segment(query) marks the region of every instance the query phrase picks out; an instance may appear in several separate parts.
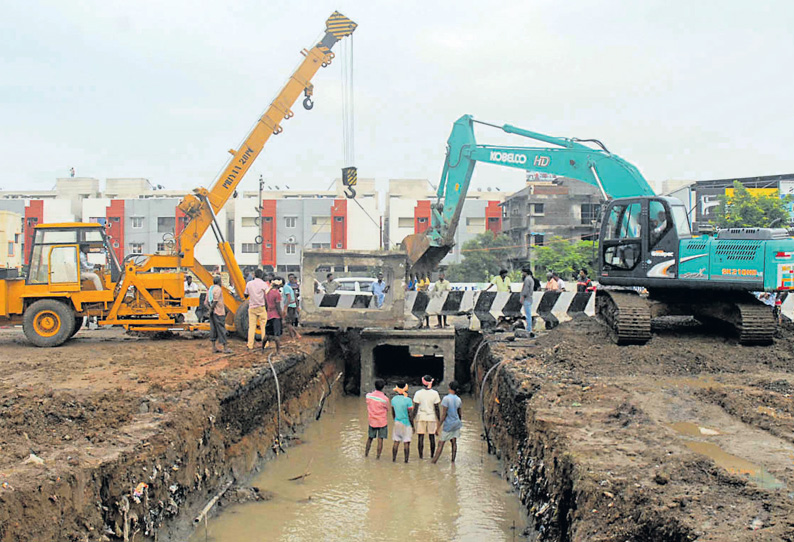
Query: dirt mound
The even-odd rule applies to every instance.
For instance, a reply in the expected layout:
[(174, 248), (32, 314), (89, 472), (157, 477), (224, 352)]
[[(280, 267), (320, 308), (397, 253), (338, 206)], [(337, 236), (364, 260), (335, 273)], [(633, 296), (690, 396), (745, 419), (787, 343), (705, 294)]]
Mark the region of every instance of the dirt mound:
[(794, 351), (790, 333), (786, 332), (770, 346), (743, 346), (728, 334), (729, 330), (717, 330), (687, 323), (679, 326), (668, 326), (656, 332), (647, 344), (619, 346), (612, 341), (609, 330), (599, 320), (592, 318), (582, 318), (567, 322), (539, 337), (536, 343), (539, 350), (539, 356), (544, 362), (588, 374), (608, 375), (613, 374), (695, 375), (703, 373), (741, 373), (749, 370), (794, 369)]

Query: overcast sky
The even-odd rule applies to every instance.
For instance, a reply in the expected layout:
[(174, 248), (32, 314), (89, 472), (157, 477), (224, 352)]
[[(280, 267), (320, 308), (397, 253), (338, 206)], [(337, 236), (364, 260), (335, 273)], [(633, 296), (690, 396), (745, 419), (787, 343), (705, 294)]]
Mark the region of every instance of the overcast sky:
[[(439, 179), (451, 123), (464, 113), (498, 124), (507, 123), (552, 135), (599, 138), (614, 152), (638, 166), (648, 180), (721, 178), (794, 172), (794, 37), (794, 1), (705, 0), (453, 2), (314, 0), (266, 1), (71, 1), (4, 0), (0, 20), (0, 156), (2, 189), (48, 189), (73, 166), (80, 177), (145, 177), (170, 189), (210, 185), (228, 158), (227, 149), (238, 145), (300, 60), (299, 50), (316, 44), (327, 18), (336, 8), (359, 24), (354, 36), (356, 161), (360, 177)], [(314, 78), (316, 108), (307, 112), (296, 103), (295, 117), (283, 124), (284, 132), (268, 143), (241, 187), (253, 190), (260, 172), (272, 183), (304, 189), (325, 188), (343, 166), (340, 57)], [(473, 186), (516, 190), (522, 185), (523, 173), (494, 166), (477, 166)], [(480, 144), (525, 143), (490, 128), (477, 131)]]

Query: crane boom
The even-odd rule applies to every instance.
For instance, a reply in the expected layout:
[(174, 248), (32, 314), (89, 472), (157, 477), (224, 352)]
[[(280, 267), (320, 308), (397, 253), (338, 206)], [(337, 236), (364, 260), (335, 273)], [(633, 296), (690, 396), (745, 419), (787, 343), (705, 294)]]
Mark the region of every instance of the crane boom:
[[(423, 274), (435, 268), (452, 248), (459, 220), (476, 162), (482, 162), (531, 171), (547, 172), (582, 181), (599, 188), (604, 199), (653, 194), (653, 190), (636, 167), (608, 150), (598, 141), (586, 140), (600, 145), (600, 149), (593, 148), (574, 138), (560, 138), (526, 130), (507, 124), (502, 126), (477, 121), (470, 115), (464, 115), (455, 122), (447, 143), (447, 154), (437, 193), (437, 202), (432, 206), (430, 227), (423, 233), (408, 236), (403, 242), (414, 274)], [(525, 147), (478, 145), (474, 133), (474, 122), (493, 127), (506, 132), (556, 146), (552, 147)]]
[[(282, 131), (281, 122), (291, 118), (294, 114), (291, 108), (302, 92), (305, 97), (302, 103), (307, 110), (312, 108), (313, 87), (311, 80), (320, 68), (328, 66), (334, 58), (332, 47), (341, 39), (352, 34), (358, 25), (337, 11), (326, 20), (325, 33), (320, 41), (310, 49), (301, 51), (304, 58), (272, 102), (259, 119), (240, 147), (229, 151), (233, 156), (210, 189), (198, 188), (183, 198), (178, 207), (190, 219), (177, 238), (177, 254), (149, 256), (137, 269), (138, 273), (157, 268), (188, 268), (208, 287), (212, 284), (212, 276), (195, 258), (195, 247), (211, 226), (215, 235), (222, 258), (229, 272), (230, 282), (239, 297), (244, 289), (245, 282), (230, 245), (223, 237), (222, 230), (216, 221), (216, 215), (225, 205), (231, 197), (270, 137)], [(224, 289), (224, 298), (227, 308), (234, 312), (240, 303), (228, 289)]]

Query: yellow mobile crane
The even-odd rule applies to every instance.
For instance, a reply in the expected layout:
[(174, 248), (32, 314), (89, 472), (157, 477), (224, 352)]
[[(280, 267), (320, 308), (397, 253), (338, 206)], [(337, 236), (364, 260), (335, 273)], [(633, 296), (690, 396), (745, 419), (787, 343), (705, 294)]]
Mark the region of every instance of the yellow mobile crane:
[[(229, 312), (227, 323), (233, 325), (234, 316), (243, 301), (239, 297), (246, 285), (230, 245), (223, 237), (215, 215), (228, 201), (270, 137), (282, 131), (281, 122), (293, 117), (292, 107), (302, 93), (306, 110), (313, 108), (311, 80), (320, 68), (328, 66), (334, 58), (331, 48), (341, 39), (352, 34), (358, 25), (338, 12), (334, 12), (327, 20), (324, 37), (313, 48), (302, 50), (303, 60), (238, 149), (231, 149), (232, 159), (210, 189), (197, 188), (180, 202), (179, 208), (190, 220), (177, 238), (174, 253), (163, 255), (131, 255), (118, 263), (111, 246), (112, 241), (99, 223), (71, 223), (36, 225), (28, 273), (23, 277), (0, 279), (0, 325), (21, 324), (28, 340), (37, 346), (47, 347), (58, 346), (75, 334), (86, 316), (96, 316), (100, 325), (121, 325), (128, 329), (143, 331), (197, 328), (184, 322), (184, 314), (198, 303), (198, 299), (184, 297), (184, 271), (191, 270), (207, 287), (212, 284), (212, 275), (195, 257), (195, 247), (208, 228), (212, 228), (234, 292), (224, 288), (224, 300)], [(106, 254), (106, 264), (94, 269), (88, 269), (86, 253)]]

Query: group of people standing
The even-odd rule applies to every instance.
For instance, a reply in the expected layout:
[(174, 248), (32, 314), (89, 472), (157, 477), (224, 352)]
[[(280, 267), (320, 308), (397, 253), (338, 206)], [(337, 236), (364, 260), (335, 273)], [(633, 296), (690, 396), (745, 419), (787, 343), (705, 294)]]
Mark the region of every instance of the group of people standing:
[[(262, 350), (264, 350), (269, 342), (275, 343), (276, 351), (280, 351), (281, 337), (285, 329), (290, 337), (300, 339), (300, 335), (296, 328), (298, 324), (298, 306), (299, 286), (295, 274), (289, 274), (289, 283), (271, 273), (266, 273), (261, 269), (256, 269), (249, 273), (244, 293), (248, 299), (248, 337), (247, 346), (249, 351), (254, 351), (257, 329), (259, 325), (262, 339)], [(209, 311), (210, 331), (210, 339), (214, 352), (225, 353), (233, 353), (228, 347), (225, 327), (226, 311), (223, 296), (222, 277), (216, 274), (213, 278), (213, 284), (208, 290), (205, 300), (205, 304)]]
[[(366, 401), (368, 412), (368, 435), (365, 451), (365, 458), (369, 455), (373, 440), (377, 439), (377, 460), (381, 456), (384, 440), (388, 438), (388, 415), (390, 411), (393, 419), (392, 434), (392, 461), (396, 461), (400, 444), (403, 444), (405, 464), (410, 460), (410, 445), (415, 432), (417, 436), (418, 452), (420, 459), (424, 458), (424, 437), (428, 436), (432, 464), (439, 460), (446, 442), (451, 442), (451, 461), (455, 463), (457, 452), (457, 442), (462, 426), (461, 408), (462, 402), (458, 395), (459, 387), (457, 382), (453, 380), (449, 384), (449, 391), (442, 401), (438, 392), (433, 389), (434, 378), (427, 374), (421, 379), (424, 387), (415, 393), (412, 400), (409, 396), (407, 382), (400, 382), (393, 389), (394, 395), (390, 400), (383, 391), (386, 383), (380, 379), (374, 382), (375, 389), (366, 395)], [(441, 438), (436, 448), (436, 436)]]
[[(275, 343), (276, 351), (280, 352), (280, 343), (285, 327), (290, 337), (299, 339), (300, 335), (296, 329), (298, 321), (298, 301), (295, 289), (281, 277), (277, 277), (272, 273), (265, 274), (262, 270), (257, 268), (254, 272), (254, 278), (246, 283), (245, 294), (248, 298), (248, 337), (247, 346), (250, 352), (255, 349), (257, 326), (262, 332), (262, 351), (270, 341)], [(295, 279), (295, 275), (290, 275), (290, 283)]]

